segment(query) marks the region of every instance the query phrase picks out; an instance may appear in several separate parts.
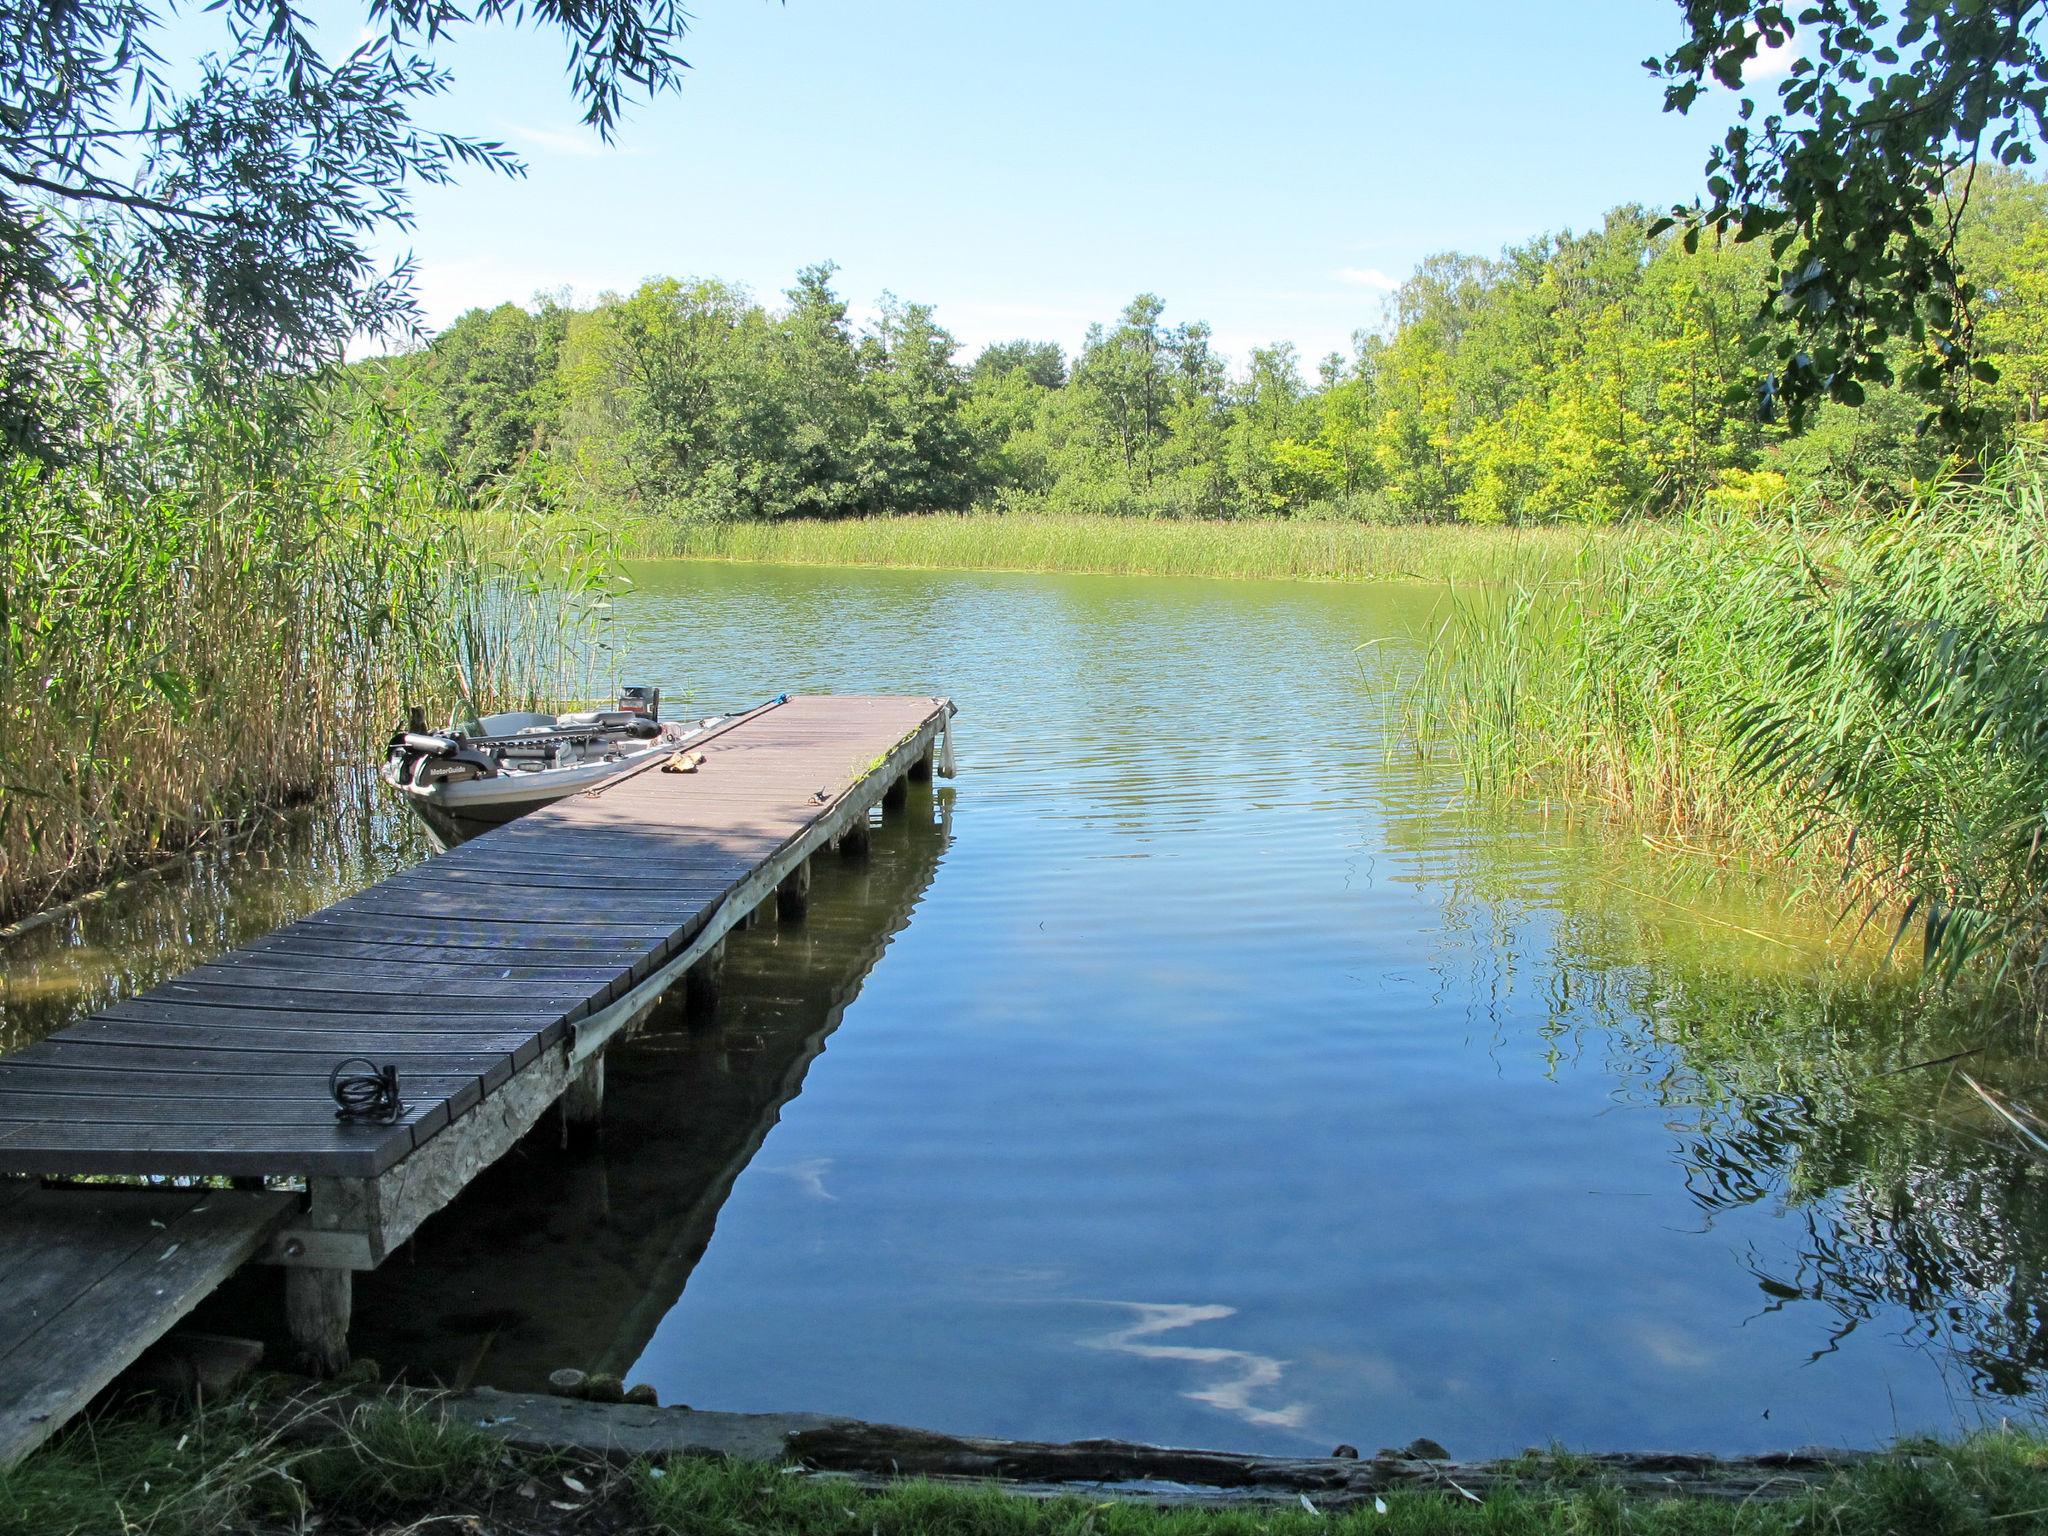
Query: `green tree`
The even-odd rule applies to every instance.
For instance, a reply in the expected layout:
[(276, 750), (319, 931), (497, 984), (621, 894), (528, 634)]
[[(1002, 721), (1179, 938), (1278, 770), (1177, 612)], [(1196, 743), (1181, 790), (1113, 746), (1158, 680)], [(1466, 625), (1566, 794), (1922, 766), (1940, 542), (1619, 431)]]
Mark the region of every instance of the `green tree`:
[(1066, 383), (1067, 368), (1064, 353), (1056, 343), (1031, 341), (1021, 339), (987, 345), (977, 357), (971, 372), (971, 382), (978, 389), (1014, 375), (1021, 375), (1027, 382), (1040, 388), (1059, 388)]
[(1092, 326), (1073, 372), (1073, 385), (1104, 436), (1120, 456), (1127, 486), (1149, 490), (1155, 473), (1157, 451), (1166, 436), (1166, 412), (1172, 393), (1168, 339), (1160, 323), (1165, 303), (1154, 294), (1140, 294), (1127, 307), (1113, 331)]
[[(1645, 66), (1665, 81), (1665, 110), (1687, 113), (1713, 82), (1740, 94), (1739, 117), (1706, 162), (1707, 201), (1672, 211), (1694, 245), (1703, 230), (1769, 243), (1768, 303), (1785, 328), (1759, 337), (1766, 368), (1760, 398), (1767, 415), (1782, 407), (1795, 429), (1822, 398), (1854, 407), (1870, 387), (1898, 381), (1934, 402), (1934, 421), (1957, 438), (1982, 429), (1974, 388), (1998, 377), (1974, 336), (1976, 289), (1958, 259), (1958, 244), (1978, 169), (2034, 164), (2036, 141), (2048, 124), (2048, 56), (2038, 39), (2042, 0), (1901, 0), (1895, 11), (1876, 0), (1811, 0), (1796, 12), (1771, 0), (1679, 0), (1687, 35), (1681, 45)], [(1745, 75), (1764, 47), (1799, 50), (1766, 111)]]
[(962, 410), (966, 382), (953, 360), (958, 342), (935, 322), (931, 305), (904, 303), (885, 293), (876, 326), (863, 349), (870, 412), (868, 428), (859, 446), (856, 477), (862, 488), (860, 511), (905, 511), (963, 510), (983, 487), (974, 431)]
[(677, 0), (544, 0), (530, 9), (514, 0), (374, 0), (360, 7), (369, 35), (337, 61), (318, 48), (308, 7), (291, 0), (222, 0), (189, 14), (213, 26), (218, 45), (190, 67), (166, 63), (162, 14), (144, 0), (0, 0), (0, 330), (0, 444), (48, 457), (63, 452), (64, 424), (53, 376), (61, 368), (66, 335), (90, 317), (114, 318), (139, 332), (175, 316), (194, 325), (235, 370), (302, 369), (333, 361), (351, 335), (411, 326), (410, 265), (381, 269), (367, 249), (377, 231), (407, 224), (413, 187), (450, 180), (465, 165), (517, 173), (520, 165), (497, 142), (419, 127), (413, 110), (447, 90), (451, 75), (432, 58), (434, 47), (474, 26), (535, 19), (568, 43), (571, 83), (592, 129), (609, 136), (625, 98), (672, 88), (686, 66), (676, 51), (687, 21)]
[(552, 433), (553, 421), (548, 395), (556, 372), (563, 328), (561, 311), (546, 305), (538, 316), (509, 302), (491, 310), (469, 310), (435, 340), (425, 359), (442, 421), (442, 446), (458, 483), (467, 492), (511, 471)]

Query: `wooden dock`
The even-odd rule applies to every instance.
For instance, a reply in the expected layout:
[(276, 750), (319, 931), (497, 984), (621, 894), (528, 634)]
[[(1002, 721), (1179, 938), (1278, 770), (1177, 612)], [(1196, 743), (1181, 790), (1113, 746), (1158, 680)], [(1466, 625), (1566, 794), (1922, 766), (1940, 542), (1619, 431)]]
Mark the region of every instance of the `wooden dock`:
[[(948, 801), (914, 790), (904, 817), (874, 831), (874, 855), (866, 861), (832, 860), (818, 871), (813, 910), (800, 928), (732, 936), (727, 966), (728, 996), (708, 1018), (666, 1005), (609, 1056), (603, 1142), (585, 1156), (507, 1158), (480, 1175), (457, 1211), (424, 1227), (399, 1263), (355, 1278), (357, 1319), (393, 1319), (398, 1336), (427, 1336), (409, 1349), (386, 1341), (368, 1352), (407, 1360), (416, 1380), (538, 1388), (557, 1366), (625, 1376), (678, 1298), (712, 1238), (727, 1198), (803, 1085), (888, 946), (908, 927), (939, 867), (950, 834)], [(507, 1251), (499, 1212), (532, 1212), (532, 1240)], [(574, 1307), (546, 1302), (573, 1293)], [(479, 1333), (480, 1316), (499, 1322)]]
[[(715, 996), (726, 933), (764, 911), (797, 920), (807, 907), (810, 857), (832, 844), (851, 854), (865, 848), (872, 812), (903, 804), (906, 779), (928, 777), (953, 708), (943, 698), (795, 697), (689, 743), (705, 762), (691, 774), (649, 766), (519, 819), (0, 1060), (0, 1174), (200, 1175), (304, 1182), (305, 1194), (179, 1191), (192, 1210), (239, 1235), (209, 1246), (214, 1270), (254, 1254), (286, 1269), (287, 1310), (296, 1342), (322, 1370), (346, 1363), (352, 1271), (372, 1269), (559, 1102), (568, 1135), (591, 1129), (601, 1114), (605, 1047), (679, 980), (705, 1000)], [(49, 1264), (31, 1305), (103, 1324), (93, 1377), (107, 1380), (219, 1282), (219, 1273), (170, 1310), (115, 1306), (122, 1284), (104, 1277), (86, 1289), (64, 1264)], [(107, 1224), (69, 1189), (43, 1191), (28, 1205), (0, 1208), (0, 1252), (121, 1249), (89, 1237)], [(388, 1124), (337, 1122), (328, 1073), (353, 1056), (397, 1065), (404, 1111)], [(51, 1396), (50, 1367), (0, 1354), (0, 1463), (20, 1456), (57, 1424), (9, 1410)], [(63, 1237), (65, 1201), (79, 1200), (77, 1236)]]

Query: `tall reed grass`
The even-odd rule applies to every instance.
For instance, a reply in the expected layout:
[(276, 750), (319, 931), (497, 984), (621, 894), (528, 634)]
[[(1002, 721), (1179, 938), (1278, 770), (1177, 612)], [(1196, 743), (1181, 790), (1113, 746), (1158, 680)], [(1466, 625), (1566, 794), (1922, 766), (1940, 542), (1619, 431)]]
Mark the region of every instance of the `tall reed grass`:
[(1795, 508), (1778, 520), (1704, 516), (1666, 534), (1591, 547), (1568, 581), (1459, 594), (1409, 706), (1419, 738), (1452, 741), (1475, 788), (1491, 792), (1552, 791), (1597, 798), (1635, 824), (1769, 850), (1841, 882), (1862, 914), (1882, 913), (1945, 976), (1976, 966), (2035, 995), (2048, 936), (2048, 497), (2041, 460), (2017, 458), (1980, 484), (1946, 484), (1897, 512), (1817, 515)]
[(574, 647), (534, 578), (479, 559), (421, 467), (403, 406), (376, 400), (336, 401), (277, 386), (227, 404), (158, 358), (123, 354), (95, 359), (105, 378), (89, 449), (62, 466), (0, 456), (0, 917), (16, 914), (140, 859), (184, 848), (253, 814), (316, 793), (338, 763), (365, 761), (406, 701), (442, 708), (470, 698), (516, 702), (546, 688)]
[(835, 520), (786, 520), (764, 523), (647, 521), (618, 528), (621, 551), (635, 556), (793, 564), (1317, 580), (1539, 580), (1574, 563), (1582, 549), (1609, 536), (1585, 530), (1286, 521), (1201, 521), (982, 512)]

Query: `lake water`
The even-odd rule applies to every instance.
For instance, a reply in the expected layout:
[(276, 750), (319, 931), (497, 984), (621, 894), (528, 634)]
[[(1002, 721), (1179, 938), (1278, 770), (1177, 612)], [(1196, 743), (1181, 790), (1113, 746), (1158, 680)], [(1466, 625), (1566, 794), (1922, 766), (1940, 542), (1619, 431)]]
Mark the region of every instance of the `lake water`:
[[(2045, 1181), (1944, 1067), (1896, 1070), (1982, 1041), (1903, 1005), (1869, 953), (1756, 882), (1704, 878), (1704, 861), (1541, 816), (1468, 807), (1454, 770), (1416, 760), (1389, 704), (1441, 597), (1428, 588), (643, 566), (613, 625), (625, 680), (662, 682), (673, 714), (807, 690), (948, 693), (959, 703), (959, 780), (916, 795), (860, 864), (823, 858), (808, 923), (735, 936), (719, 1016), (708, 1026), (666, 1016), (611, 1057), (604, 1146), (570, 1157), (538, 1132), (357, 1290), (355, 1347), (416, 1379), (532, 1387), (559, 1365), (612, 1370), (700, 1408), (829, 1411), (963, 1432), (1047, 1438), (1104, 1436), (1306, 1454), (1434, 1437), (1464, 1456), (1546, 1445), (1744, 1449), (1863, 1443), (2034, 1412), (2048, 1369)], [(18, 1040), (425, 854), (402, 819), (344, 798), (344, 807), (15, 945), (6, 970), (7, 1027)], [(224, 1326), (277, 1329), (275, 1276), (256, 1275), (213, 1309)], [(1984, 1049), (1965, 1065), (2022, 1098), (2044, 1088), (2038, 1061)]]

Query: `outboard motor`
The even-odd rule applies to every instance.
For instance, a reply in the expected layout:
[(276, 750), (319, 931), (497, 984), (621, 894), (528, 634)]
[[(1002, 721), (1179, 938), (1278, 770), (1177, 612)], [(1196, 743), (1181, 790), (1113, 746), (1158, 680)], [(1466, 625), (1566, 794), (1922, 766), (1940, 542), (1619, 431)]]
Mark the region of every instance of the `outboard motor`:
[(620, 691), (617, 702), (617, 710), (637, 716), (651, 722), (659, 722), (660, 687), (645, 685), (623, 685)]
[(420, 709), (410, 710), (407, 727), (395, 732), (388, 743), (387, 755), (392, 783), (421, 785), (440, 779), (462, 779), (494, 776), (498, 770), (497, 760), (469, 747), (460, 736), (425, 731)]

